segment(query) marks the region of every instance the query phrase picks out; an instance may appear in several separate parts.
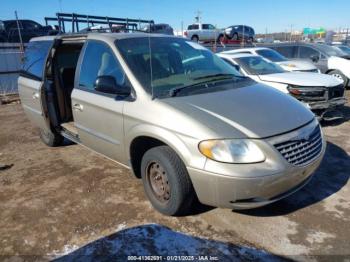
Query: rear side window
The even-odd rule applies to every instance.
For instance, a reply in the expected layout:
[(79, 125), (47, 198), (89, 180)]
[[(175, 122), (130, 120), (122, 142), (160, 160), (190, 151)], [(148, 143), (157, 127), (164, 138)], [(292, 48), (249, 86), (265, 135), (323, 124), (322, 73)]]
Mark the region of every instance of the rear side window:
[(35, 78), (39, 80), (42, 79), (44, 68), (46, 58), (52, 44), (52, 41), (35, 41), (29, 43), (26, 49), (25, 54), (23, 61), (22, 74), (28, 77), (30, 77)]

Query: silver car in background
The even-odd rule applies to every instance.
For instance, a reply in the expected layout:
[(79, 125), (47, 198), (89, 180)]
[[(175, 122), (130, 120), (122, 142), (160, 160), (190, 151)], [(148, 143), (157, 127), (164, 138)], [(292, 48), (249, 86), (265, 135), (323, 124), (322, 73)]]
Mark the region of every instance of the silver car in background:
[(320, 126), (313, 113), (294, 98), (243, 76), (207, 49), (189, 40), (161, 35), (140, 33), (91, 33), (87, 34), (36, 38), (31, 41), (26, 50), (23, 71), (18, 81), (22, 105), (29, 118), (40, 128), (40, 135), (44, 143), (50, 146), (61, 145), (64, 137), (83, 145), (131, 169), (137, 178), (142, 178), (146, 195), (157, 210), (165, 215), (176, 215), (189, 213), (196, 198), (204, 204), (235, 209), (252, 208), (272, 203), (298, 190), (308, 182), (319, 165), (325, 152), (325, 143)]

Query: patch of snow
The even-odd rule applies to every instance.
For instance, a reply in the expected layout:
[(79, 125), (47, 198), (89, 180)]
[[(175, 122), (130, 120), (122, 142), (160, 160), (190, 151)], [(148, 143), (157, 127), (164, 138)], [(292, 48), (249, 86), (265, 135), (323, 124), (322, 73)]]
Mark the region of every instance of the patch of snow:
[(127, 259), (127, 256), (162, 256), (164, 260), (168, 256), (205, 256), (217, 257), (219, 261), (248, 260), (279, 261), (280, 258), (258, 249), (246, 246), (238, 246), (228, 243), (202, 238), (196, 237), (179, 232), (175, 232), (168, 228), (157, 224), (151, 224), (125, 229), (126, 225), (123, 223), (118, 226), (116, 233), (102, 238), (81, 247), (65, 245), (62, 252), (53, 251), (53, 254), (62, 256), (55, 261), (93, 261), (102, 257), (108, 258), (108, 260), (119, 259)]

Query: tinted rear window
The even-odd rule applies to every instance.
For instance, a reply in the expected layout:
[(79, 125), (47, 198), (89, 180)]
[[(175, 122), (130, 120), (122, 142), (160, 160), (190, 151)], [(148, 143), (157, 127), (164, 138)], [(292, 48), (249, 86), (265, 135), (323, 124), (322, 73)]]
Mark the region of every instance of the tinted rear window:
[(26, 49), (25, 54), (23, 61), (22, 73), (29, 77), (33, 77), (39, 79), (41, 79), (43, 74), (45, 61), (46, 58), (49, 50), (52, 44), (52, 41), (35, 41), (29, 43)]

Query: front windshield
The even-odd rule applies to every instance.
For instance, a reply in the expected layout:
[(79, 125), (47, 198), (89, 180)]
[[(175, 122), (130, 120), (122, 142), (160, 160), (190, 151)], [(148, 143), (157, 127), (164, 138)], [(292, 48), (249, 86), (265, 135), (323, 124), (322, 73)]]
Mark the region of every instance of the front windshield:
[(131, 70), (138, 80), (146, 90), (154, 96), (165, 94), (174, 88), (178, 88), (195, 85), (203, 82), (215, 80), (221, 77), (227, 79), (236, 77), (241, 78), (242, 76), (233, 68), (227, 64), (209, 50), (198, 44), (181, 38), (169, 37), (142, 37), (140, 38), (132, 38), (117, 40), (116, 45)]
[(338, 48), (342, 51), (349, 55), (350, 55), (350, 47), (343, 45), (339, 46), (335, 46)]
[(289, 61), (286, 58), (276, 51), (269, 49), (260, 49), (262, 50), (257, 50), (256, 53), (273, 62), (282, 62)]
[(342, 56), (346, 55), (346, 53), (332, 46), (324, 45), (326, 44), (322, 44), (318, 46), (321, 47), (319, 48), (329, 56)]
[(241, 67), (250, 75), (263, 75), (270, 74), (281, 73), (285, 72), (283, 68), (276, 64), (271, 62), (267, 62), (266, 60), (259, 56), (247, 56), (245, 57), (235, 58), (235, 60), (238, 64)]

